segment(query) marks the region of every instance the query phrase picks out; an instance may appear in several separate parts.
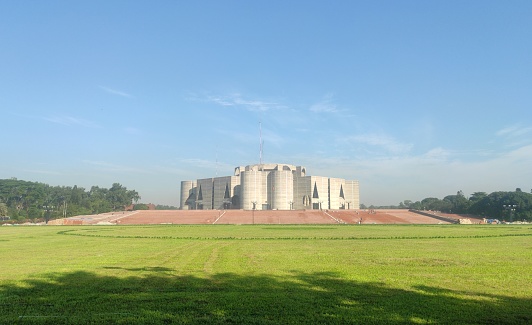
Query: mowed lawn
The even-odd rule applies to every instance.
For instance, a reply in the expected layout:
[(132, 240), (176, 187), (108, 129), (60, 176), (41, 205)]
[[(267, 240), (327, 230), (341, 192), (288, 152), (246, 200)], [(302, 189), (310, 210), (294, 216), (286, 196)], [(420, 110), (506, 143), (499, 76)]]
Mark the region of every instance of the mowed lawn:
[(447, 225), (422, 226), (416, 225), (286, 226), (248, 225), (160, 226), (84, 226), (0, 227), (0, 324), (97, 324), (101, 323), (146, 324), (184, 323), (193, 324), (235, 323), (240, 324), (306, 324), (385, 323), (426, 324), (532, 324), (532, 226), (488, 225), (479, 226)]

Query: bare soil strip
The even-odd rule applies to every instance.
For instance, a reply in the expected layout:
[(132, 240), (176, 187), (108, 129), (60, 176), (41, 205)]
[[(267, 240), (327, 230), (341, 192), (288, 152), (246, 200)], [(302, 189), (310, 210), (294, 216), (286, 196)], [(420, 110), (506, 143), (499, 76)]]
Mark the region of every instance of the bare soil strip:
[[(407, 210), (392, 209), (388, 210), (293, 210), (289, 211), (275, 210), (257, 210), (253, 211), (243, 210), (148, 210), (116, 212), (96, 215), (78, 216), (65, 219), (55, 220), (53, 224), (113, 224), (128, 225), (151, 224), (340, 224), (447, 224), (451, 223), (415, 213)], [(454, 218), (459, 219), (459, 215), (447, 215)]]

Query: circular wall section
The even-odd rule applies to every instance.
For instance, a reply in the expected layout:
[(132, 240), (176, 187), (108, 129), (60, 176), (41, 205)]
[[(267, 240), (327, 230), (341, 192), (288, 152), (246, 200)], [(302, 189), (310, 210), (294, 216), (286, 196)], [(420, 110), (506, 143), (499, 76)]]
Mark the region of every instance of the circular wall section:
[(255, 209), (258, 210), (262, 209), (261, 205), (262, 201), (262, 172), (255, 170), (247, 170), (240, 173), (241, 180), (241, 205), (242, 209), (247, 210), (251, 210)]
[(188, 210), (190, 206), (186, 205), (186, 201), (188, 198), (192, 189), (196, 187), (196, 182), (194, 181), (182, 181), (181, 183), (180, 208), (182, 210)]
[(269, 196), (271, 204), (271, 209), (282, 210), (291, 210), (291, 202), (293, 199), (293, 175), (292, 171), (288, 170), (275, 170), (270, 173), (269, 178)]

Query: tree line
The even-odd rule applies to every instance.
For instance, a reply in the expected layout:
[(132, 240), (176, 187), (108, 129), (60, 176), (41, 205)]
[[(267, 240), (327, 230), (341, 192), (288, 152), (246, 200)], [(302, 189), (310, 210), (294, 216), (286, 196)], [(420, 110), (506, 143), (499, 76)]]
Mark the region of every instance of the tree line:
[[(88, 215), (122, 210), (135, 202), (135, 209), (146, 209), (142, 204), (137, 204), (140, 199), (138, 192), (134, 190), (130, 190), (118, 183), (112, 184), (111, 188), (101, 188), (97, 186), (92, 186), (89, 191), (82, 187), (72, 186), (51, 186), (46, 184), (13, 179), (0, 179), (0, 221), (8, 215), (11, 220), (21, 221), (28, 220), (48, 220), (79, 215)], [(462, 191), (458, 191), (456, 195), (449, 195), (441, 199), (430, 197), (414, 202), (410, 200), (405, 200), (396, 206), (366, 206), (361, 203), (361, 209), (394, 208), (440, 211), (445, 213), (468, 214), (490, 218), (512, 221), (523, 220), (532, 221), (532, 194), (524, 192), (518, 187), (516, 191), (510, 192), (499, 191), (488, 194), (484, 192), (475, 192), (467, 199)], [(157, 205), (155, 209), (177, 209), (174, 207)]]
[(0, 179), (0, 218), (7, 216), (12, 220), (20, 221), (29, 220), (48, 220), (79, 215), (102, 213), (121, 210), (140, 199), (138, 192), (134, 190), (130, 190), (118, 183), (114, 183), (110, 188), (102, 188), (94, 185), (88, 190), (82, 187), (74, 186), (52, 186), (40, 183), (14, 179)]
[(524, 192), (518, 187), (515, 191), (511, 192), (499, 191), (488, 194), (485, 192), (475, 192), (467, 199), (462, 191), (458, 191), (456, 195), (449, 195), (441, 199), (430, 197), (414, 202), (410, 200), (401, 201), (398, 206), (377, 207), (373, 206), (367, 207), (361, 203), (361, 208), (367, 208), (371, 209), (380, 208), (398, 208), (418, 210), (425, 210), (440, 211), (445, 213), (470, 214), (487, 218), (498, 219), (509, 221), (522, 221), (520, 220), (532, 221), (532, 194)]

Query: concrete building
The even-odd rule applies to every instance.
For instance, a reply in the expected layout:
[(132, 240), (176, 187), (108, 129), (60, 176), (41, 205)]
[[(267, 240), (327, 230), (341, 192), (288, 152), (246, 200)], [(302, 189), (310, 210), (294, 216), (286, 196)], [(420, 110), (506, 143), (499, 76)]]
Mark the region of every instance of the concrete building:
[(193, 209), (204, 210), (219, 209), (270, 210), (321, 209), (359, 209), (359, 183), (355, 180), (348, 180), (318, 176), (307, 176), (305, 167), (283, 164), (257, 164), (253, 165), (235, 167), (234, 176), (228, 176), (202, 179), (181, 182), (180, 210)]

